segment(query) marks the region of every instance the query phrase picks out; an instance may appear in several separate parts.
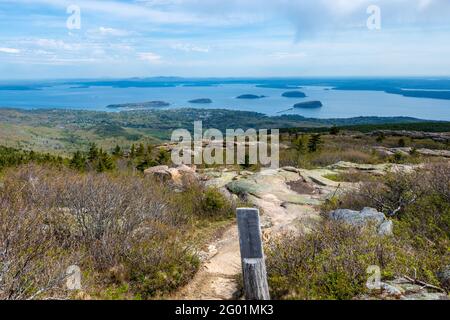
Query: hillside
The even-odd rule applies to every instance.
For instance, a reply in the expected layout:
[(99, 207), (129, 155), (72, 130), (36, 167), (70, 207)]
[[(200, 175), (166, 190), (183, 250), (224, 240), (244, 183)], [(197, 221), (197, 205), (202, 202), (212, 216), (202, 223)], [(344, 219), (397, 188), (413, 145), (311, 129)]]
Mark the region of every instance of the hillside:
[(271, 117), (259, 113), (227, 110), (205, 109), (142, 110), (115, 112), (103, 112), (72, 110), (34, 110), (0, 109), (0, 144), (12, 147), (27, 148), (38, 151), (69, 154), (80, 148), (88, 146), (93, 140), (106, 150), (111, 150), (117, 144), (125, 146), (135, 143), (154, 143), (170, 139), (171, 130), (182, 128), (193, 130), (193, 121), (202, 120), (204, 128), (216, 128), (224, 132), (227, 128), (234, 129), (241, 128), (245, 130), (249, 128), (263, 129), (280, 128), (325, 128), (333, 126), (366, 125), (416, 123), (421, 120), (404, 117), (387, 118), (369, 117), (362, 117), (346, 119), (319, 119), (307, 118), (297, 115), (286, 115)]

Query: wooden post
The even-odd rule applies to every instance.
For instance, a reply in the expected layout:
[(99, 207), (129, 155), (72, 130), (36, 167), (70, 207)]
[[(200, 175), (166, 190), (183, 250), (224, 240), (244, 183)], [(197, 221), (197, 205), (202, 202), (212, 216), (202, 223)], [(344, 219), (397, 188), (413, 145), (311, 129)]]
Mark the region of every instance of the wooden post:
[(237, 210), (237, 220), (238, 224), (241, 258), (243, 274), (245, 298), (248, 300), (270, 300), (269, 290), (261, 237), (261, 233), (259, 213), (259, 209), (241, 208)]

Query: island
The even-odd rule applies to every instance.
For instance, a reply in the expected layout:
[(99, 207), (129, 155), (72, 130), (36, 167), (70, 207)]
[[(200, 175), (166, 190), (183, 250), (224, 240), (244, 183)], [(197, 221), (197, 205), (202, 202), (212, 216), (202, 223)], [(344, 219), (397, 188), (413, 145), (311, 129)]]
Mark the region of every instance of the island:
[(283, 92), (282, 96), (288, 98), (304, 98), (306, 97), (305, 93), (304, 93), (300, 91), (289, 91), (284, 93)]
[(306, 108), (310, 109), (315, 108), (319, 108), (323, 107), (323, 104), (320, 102), (322, 101), (311, 101), (307, 102), (304, 102), (298, 103), (293, 106), (294, 109), (301, 108)]
[(259, 88), (280, 89), (301, 89), (301, 87), (295, 85), (283, 84), (259, 84), (255, 86)]
[(109, 105), (105, 108), (118, 109), (147, 109), (158, 108), (162, 108), (170, 106), (170, 103), (169, 103), (162, 101), (151, 101), (149, 102), (135, 103), (115, 104)]
[(189, 103), (194, 104), (209, 104), (213, 102), (211, 99), (207, 98), (199, 98), (201, 99), (196, 99), (188, 101)]
[(241, 95), (236, 98), (237, 99), (261, 99), (266, 97), (267, 96), (261, 95), (245, 94), (243, 95)]

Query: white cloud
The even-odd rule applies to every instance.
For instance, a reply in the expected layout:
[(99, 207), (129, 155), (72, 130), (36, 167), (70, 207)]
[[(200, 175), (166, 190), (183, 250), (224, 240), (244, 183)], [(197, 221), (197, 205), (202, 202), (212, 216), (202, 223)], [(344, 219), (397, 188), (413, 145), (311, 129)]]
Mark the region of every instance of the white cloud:
[(94, 33), (97, 33), (103, 36), (115, 36), (120, 37), (130, 35), (130, 32), (129, 32), (125, 30), (118, 29), (106, 27), (101, 26), (96, 30), (94, 30)]
[(64, 41), (55, 39), (51, 39), (41, 38), (42, 39), (37, 39), (33, 41), (35, 45), (46, 49), (62, 50), (71, 51), (75, 51), (80, 49), (81, 45), (77, 43), (68, 43)]
[(17, 54), (21, 52), (21, 50), (14, 48), (10, 48), (0, 47), (0, 53), (15, 54)]
[(307, 57), (307, 54), (303, 52), (276, 52), (269, 55), (269, 58), (271, 58), (279, 60), (284, 60), (301, 59)]
[(211, 50), (210, 49), (209, 47), (205, 47), (197, 46), (192, 44), (184, 43), (178, 43), (171, 46), (171, 48), (175, 50), (178, 50), (186, 52), (192, 52), (207, 53)]
[(153, 64), (157, 64), (161, 63), (162, 56), (161, 58), (161, 56), (151, 52), (142, 52), (144, 53), (139, 53), (139, 58), (144, 61), (149, 62)]

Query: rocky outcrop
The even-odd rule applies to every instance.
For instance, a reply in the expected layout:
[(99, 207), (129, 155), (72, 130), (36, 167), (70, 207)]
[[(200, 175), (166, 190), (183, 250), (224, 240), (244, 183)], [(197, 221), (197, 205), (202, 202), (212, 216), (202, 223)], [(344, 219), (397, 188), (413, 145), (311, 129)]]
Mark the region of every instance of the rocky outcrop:
[(368, 134), (374, 136), (378, 136), (382, 135), (389, 136), (408, 137), (414, 139), (431, 139), (435, 141), (442, 142), (446, 142), (450, 141), (450, 133), (438, 133), (428, 132), (416, 131), (394, 130), (377, 130)]
[(360, 171), (367, 172), (374, 175), (383, 175), (389, 172), (400, 172), (398, 171), (407, 172), (411, 172), (414, 170), (422, 167), (422, 165), (391, 164), (360, 164), (349, 162), (341, 161), (337, 163), (329, 166), (328, 165), (327, 169), (332, 170), (345, 171), (352, 170), (356, 170)]
[(144, 173), (147, 176), (151, 176), (156, 178), (162, 181), (169, 181), (178, 186), (188, 185), (199, 180), (197, 176), (195, 167), (189, 167), (185, 165), (182, 165), (175, 168), (170, 168), (165, 165), (161, 166), (156, 166), (145, 170)]
[(346, 209), (340, 209), (333, 211), (329, 213), (329, 218), (336, 221), (341, 221), (351, 225), (356, 226), (364, 227), (373, 224), (376, 228), (377, 233), (381, 236), (389, 236), (393, 235), (393, 225), (392, 221), (387, 219), (383, 212), (379, 212), (375, 209), (371, 208), (365, 208), (361, 211), (357, 211)]
[(380, 153), (381, 154), (387, 156), (391, 156), (397, 153), (399, 153), (405, 155), (411, 155), (413, 151), (418, 154), (426, 156), (443, 157), (450, 158), (450, 150), (438, 150), (422, 148), (420, 149), (415, 149), (408, 147), (391, 148), (381, 147), (374, 147), (373, 149)]
[(145, 170), (144, 173), (147, 176), (151, 176), (159, 179), (163, 181), (167, 181), (171, 179), (171, 174), (169, 171), (169, 167), (165, 165), (160, 165), (162, 166), (156, 166)]
[(393, 280), (381, 282), (375, 288), (371, 288), (367, 294), (357, 297), (358, 300), (448, 300), (449, 298), (447, 294), (437, 288), (432, 288), (422, 283), (418, 283), (413, 279), (406, 277), (401, 277)]

